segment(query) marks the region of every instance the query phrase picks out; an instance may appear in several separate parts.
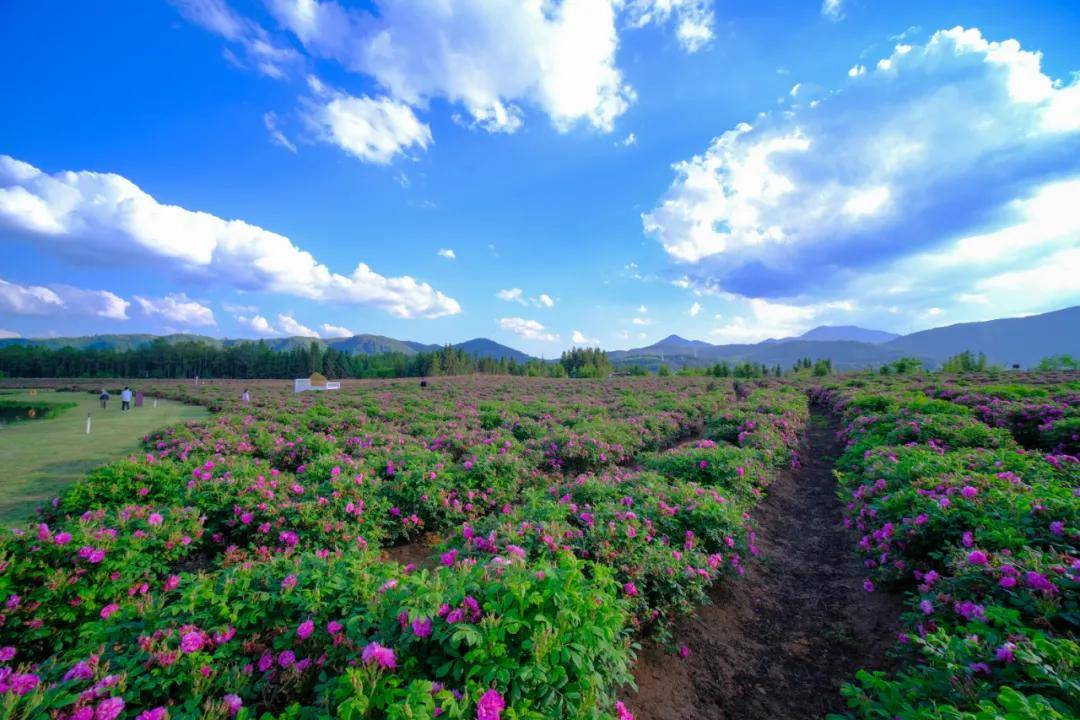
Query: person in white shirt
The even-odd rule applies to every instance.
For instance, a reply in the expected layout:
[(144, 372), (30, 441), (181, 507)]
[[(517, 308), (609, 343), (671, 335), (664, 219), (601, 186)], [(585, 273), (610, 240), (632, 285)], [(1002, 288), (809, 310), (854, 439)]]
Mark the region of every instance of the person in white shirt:
[(121, 399), (122, 405), (121, 410), (126, 411), (130, 409), (131, 402), (132, 398), (132, 392), (129, 387), (125, 386), (121, 393)]

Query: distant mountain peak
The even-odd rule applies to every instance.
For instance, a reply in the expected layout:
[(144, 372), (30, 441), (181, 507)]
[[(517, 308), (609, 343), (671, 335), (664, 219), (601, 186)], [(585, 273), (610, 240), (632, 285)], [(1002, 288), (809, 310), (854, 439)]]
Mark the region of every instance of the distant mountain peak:
[(898, 334), (880, 330), (864, 328), (852, 325), (845, 325), (835, 326), (823, 325), (814, 328), (802, 334), (798, 339), (822, 341), (850, 341), (870, 343), (875, 344), (888, 342), (899, 337)]

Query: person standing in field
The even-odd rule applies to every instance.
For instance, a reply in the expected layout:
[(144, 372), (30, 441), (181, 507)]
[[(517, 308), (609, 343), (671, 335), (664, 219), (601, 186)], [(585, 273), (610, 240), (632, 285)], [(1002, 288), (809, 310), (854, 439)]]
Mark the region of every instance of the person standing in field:
[(250, 401), (250, 396), (249, 392), (247, 388), (245, 388), (241, 396), (242, 403), (247, 405)]
[(107, 389), (103, 388), (101, 393), (99, 396), (100, 404), (102, 409), (106, 409), (108, 401), (110, 396)]
[(126, 411), (130, 409), (132, 397), (132, 393), (129, 387), (125, 386), (121, 393), (121, 397), (122, 405), (121, 410)]

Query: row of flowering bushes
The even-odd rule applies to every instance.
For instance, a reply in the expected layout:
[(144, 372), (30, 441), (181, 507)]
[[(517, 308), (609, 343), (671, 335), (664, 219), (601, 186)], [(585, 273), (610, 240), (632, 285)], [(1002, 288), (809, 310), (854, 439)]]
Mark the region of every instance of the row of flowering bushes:
[(983, 383), (960, 379), (927, 388), (925, 392), (933, 397), (949, 400), (972, 409), (974, 417), (991, 426), (1007, 428), (1019, 443), (1027, 447), (1054, 453), (1080, 455), (1080, 384), (1074, 382), (1044, 385)]
[(858, 548), (868, 570), (867, 589), (888, 585), (907, 592), (909, 601), (894, 672), (862, 672), (844, 692), (854, 713), (865, 718), (985, 719), (998, 718), (1071, 718), (1080, 713), (1080, 551), (1080, 462), (1074, 455), (1026, 450), (1006, 429), (988, 426), (978, 408), (929, 396), (914, 384), (856, 381), (813, 389), (810, 397), (841, 415), (846, 449), (838, 464), (839, 493), (846, 504), (847, 521), (860, 533)]
[[(638, 631), (664, 631), (670, 618), (704, 599), (707, 586), (725, 574), (738, 574), (754, 543), (747, 512), (778, 469), (790, 463), (806, 413), (805, 396), (795, 387), (762, 384), (736, 396), (731, 385), (684, 378), (596, 382), (464, 377), (420, 388), (413, 382), (350, 383), (340, 394), (294, 396), (282, 383), (252, 383), (253, 403), (241, 404), (238, 383), (145, 385), (147, 393), (203, 403), (218, 413), (207, 422), (169, 428), (147, 437), (139, 454), (92, 472), (0, 543), (0, 718), (284, 718), (629, 718), (614, 696), (628, 681)], [(409, 549), (418, 565), (389, 559)]]

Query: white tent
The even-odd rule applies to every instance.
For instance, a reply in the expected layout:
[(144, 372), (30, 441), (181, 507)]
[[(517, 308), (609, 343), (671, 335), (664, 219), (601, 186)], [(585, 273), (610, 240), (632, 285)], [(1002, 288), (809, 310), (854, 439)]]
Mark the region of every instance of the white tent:
[(298, 393), (306, 391), (323, 391), (338, 390), (341, 386), (340, 382), (333, 382), (329, 381), (319, 373), (315, 373), (309, 378), (300, 378), (294, 379), (294, 392)]

